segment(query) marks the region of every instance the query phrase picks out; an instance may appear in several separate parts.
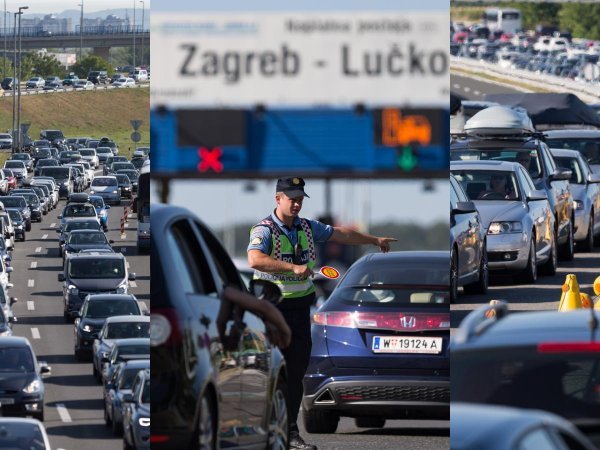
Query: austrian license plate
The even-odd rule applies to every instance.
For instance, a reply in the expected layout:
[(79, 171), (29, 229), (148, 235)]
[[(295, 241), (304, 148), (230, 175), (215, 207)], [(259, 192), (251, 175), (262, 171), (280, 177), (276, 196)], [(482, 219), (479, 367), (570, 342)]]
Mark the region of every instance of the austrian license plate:
[(14, 398), (0, 398), (0, 405), (13, 405), (14, 403)]
[(442, 346), (443, 338), (417, 337), (393, 336), (374, 336), (372, 343), (372, 351), (375, 353), (406, 353), (429, 354), (439, 354), (442, 350)]

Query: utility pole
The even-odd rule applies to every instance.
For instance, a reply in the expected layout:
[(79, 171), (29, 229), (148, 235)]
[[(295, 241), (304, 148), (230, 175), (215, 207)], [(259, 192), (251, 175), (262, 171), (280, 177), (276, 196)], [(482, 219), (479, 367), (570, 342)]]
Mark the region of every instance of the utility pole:
[(81, 7), (80, 24), (80, 45), (79, 58), (79, 62), (81, 65), (82, 58), (83, 34), (82, 36), (83, 30), (83, 0), (81, 0), (81, 4), (77, 5)]
[(4, 59), (3, 68), (3, 77), (6, 77), (6, 68), (7, 38), (7, 30), (6, 17), (7, 13), (6, 8), (6, 0), (4, 0), (4, 23), (3, 27), (4, 47), (4, 51), (3, 55)]
[(13, 142), (12, 153), (15, 154), (17, 136), (16, 135), (16, 88), (17, 80), (16, 78), (17, 50), (16, 20), (17, 15), (21, 13), (15, 12), (14, 15), (13, 30), (14, 28), (14, 44), (13, 67), (13, 72), (12, 95), (12, 104), (13, 108), (12, 121), (12, 132)]
[(28, 6), (19, 7), (19, 22), (18, 26), (19, 30), (19, 71), (18, 102), (17, 121), (18, 133), (17, 131), (18, 139), (18, 152), (21, 152), (22, 141), (21, 124), (21, 87), (22, 69), (21, 65), (22, 59), (21, 19), (22, 14), (22, 10), (28, 9)]
[(144, 61), (144, 22), (145, 4), (144, 0), (140, 0), (140, 3), (142, 3), (142, 21), (141, 34), (142, 32), (141, 39), (141, 56), (140, 61), (141, 59), (140, 65), (143, 65)]
[(135, 0), (134, 0), (133, 7), (133, 64), (134, 70), (135, 72), (136, 64), (136, 23), (135, 21), (136, 17), (135, 4)]

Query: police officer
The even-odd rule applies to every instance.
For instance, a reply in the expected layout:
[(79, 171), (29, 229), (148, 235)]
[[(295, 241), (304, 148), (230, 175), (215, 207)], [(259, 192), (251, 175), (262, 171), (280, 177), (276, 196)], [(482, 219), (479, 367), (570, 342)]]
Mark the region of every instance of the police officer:
[(344, 227), (333, 227), (314, 220), (299, 217), (304, 197), (308, 197), (304, 190), (305, 182), (300, 177), (280, 178), (277, 183), (275, 199), (277, 206), (273, 213), (254, 226), (251, 231), (250, 242), (247, 250), (249, 266), (256, 270), (254, 278), (270, 280), (279, 286), (283, 295), (283, 301), (279, 304), (279, 308), (292, 331), (292, 340), (290, 345), (281, 351), (286, 359), (288, 375), (290, 449), (316, 449), (316, 446), (305, 443), (298, 433), (297, 420), (303, 393), (302, 381), (308, 365), (311, 350), (310, 319), (310, 308), (315, 300), (315, 289), (311, 279), (316, 260), (315, 243), (329, 241), (352, 245), (371, 244), (378, 246), (383, 253), (389, 251), (390, 243), (397, 239), (372, 236)]

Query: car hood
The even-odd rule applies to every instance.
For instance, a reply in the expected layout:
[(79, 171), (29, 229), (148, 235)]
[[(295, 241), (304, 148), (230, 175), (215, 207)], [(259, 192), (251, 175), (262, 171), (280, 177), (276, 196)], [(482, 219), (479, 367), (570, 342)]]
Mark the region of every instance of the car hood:
[(16, 372), (0, 372), (0, 391), (10, 391), (12, 390), (19, 391), (29, 384), (32, 380), (36, 378), (34, 374), (30, 373)]
[(95, 330), (99, 331), (102, 327), (104, 324), (106, 320), (106, 318), (82, 318), (79, 327), (83, 329), (83, 326), (88, 325), (94, 329)]
[(86, 249), (107, 249), (111, 250), (112, 249), (110, 245), (106, 244), (69, 244), (68, 243), (67, 248), (68, 251), (79, 252)]
[(527, 212), (527, 209), (523, 203), (519, 201), (474, 201), (475, 204), (479, 212), (486, 230), (487, 230), (491, 222), (499, 220), (506, 221), (520, 221), (525, 213)]
[(92, 190), (96, 192), (111, 192), (118, 189), (118, 186), (91, 186), (91, 190)]
[(126, 280), (126, 278), (104, 279), (85, 279), (70, 279), (70, 284), (75, 285), (78, 289), (86, 291), (100, 291), (115, 290), (122, 283)]

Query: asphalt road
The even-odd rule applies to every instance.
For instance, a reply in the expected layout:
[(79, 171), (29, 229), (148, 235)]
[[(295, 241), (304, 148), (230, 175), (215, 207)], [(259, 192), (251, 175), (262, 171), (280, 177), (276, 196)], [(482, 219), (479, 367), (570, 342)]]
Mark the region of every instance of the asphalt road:
[(450, 75), (450, 82), (451, 92), (466, 100), (485, 100), (485, 96), (488, 94), (509, 93), (517, 93), (522, 91), (512, 89), (504, 85), (499, 85), (494, 83), (481, 81), (464, 76), (453, 74)]
[[(45, 425), (53, 448), (63, 448), (69, 450), (109, 450), (122, 448), (122, 438), (113, 436), (110, 429), (104, 425), (103, 415), (102, 388), (93, 379), (91, 362), (77, 362), (73, 354), (74, 326), (63, 321), (62, 284), (56, 278), (63, 262), (58, 253), (58, 235), (55, 230), (59, 221), (57, 217), (65, 206), (64, 199), (57, 208), (44, 217), (42, 223), (33, 223), (31, 231), (27, 233), (26, 241), (16, 243), (12, 256), (12, 267), (11, 282), (15, 285), (8, 293), (20, 300), (12, 307), (18, 320), (13, 329), (15, 335), (27, 337), (32, 344), (39, 361), (46, 361), (51, 368), (51, 373), (44, 378), (46, 391), (45, 400)], [(109, 209), (109, 239), (114, 240), (113, 248), (124, 253), (130, 266), (130, 271), (136, 273), (137, 277), (129, 292), (135, 295), (149, 306), (150, 290), (150, 265), (148, 255), (137, 255), (136, 242), (136, 215), (128, 219), (125, 239), (121, 239), (119, 222), (125, 208), (118, 206)]]

